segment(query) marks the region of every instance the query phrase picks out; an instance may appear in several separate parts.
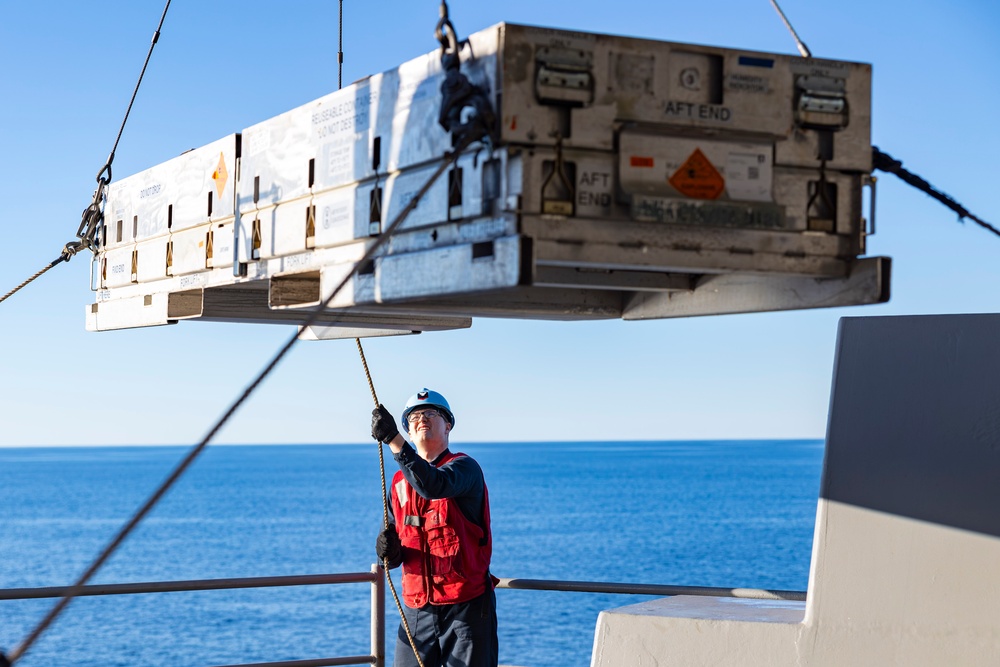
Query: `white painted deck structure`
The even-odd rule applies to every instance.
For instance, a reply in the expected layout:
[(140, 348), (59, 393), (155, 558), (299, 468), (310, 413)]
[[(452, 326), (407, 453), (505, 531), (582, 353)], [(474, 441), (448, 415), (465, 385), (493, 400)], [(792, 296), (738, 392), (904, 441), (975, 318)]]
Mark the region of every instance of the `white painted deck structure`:
[(592, 667), (693, 665), (792, 666), (1000, 666), (1000, 314), (843, 319), (841, 323), (833, 383), (826, 450), (806, 603), (678, 596), (601, 612), (597, 623)]

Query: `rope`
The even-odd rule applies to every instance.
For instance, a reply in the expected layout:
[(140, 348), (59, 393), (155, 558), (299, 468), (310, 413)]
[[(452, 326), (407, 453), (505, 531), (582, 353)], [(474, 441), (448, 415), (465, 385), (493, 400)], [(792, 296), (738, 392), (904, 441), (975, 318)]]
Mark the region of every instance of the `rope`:
[[(53, 622), (127, 537), (196, 459), (228, 421), (300, 339), (297, 331), (275, 355), (195, 447), (189, 453), (118, 534), (29, 635), (7, 658), (10, 665), (15, 664)], [(438, 168), (387, 228), (372, 244), (356, 263), (354, 270), (348, 273), (319, 307), (314, 310), (301, 326), (307, 328), (315, 323), (337, 295), (348, 283), (357, 269), (373, 259), (376, 253), (389, 239), (445, 170), (451, 166), (471, 141), (463, 141), (452, 153), (446, 154)]]
[(992, 225), (974, 215), (963, 206), (946, 194), (937, 190), (925, 180), (919, 176), (909, 171), (902, 166), (902, 162), (881, 151), (873, 145), (873, 168), (892, 173), (908, 184), (937, 200), (953, 211), (957, 213), (961, 222), (967, 217), (977, 224), (1000, 237), (1000, 230)]
[[(390, 575), (390, 570), (388, 566), (388, 559), (383, 559), (383, 570), (393, 598), (400, 616), (403, 627), (415, 657), (420, 667), (425, 667), (417, 648), (396, 590)], [(389, 514), (388, 497), (385, 478), (385, 469), (383, 449), (382, 443), (378, 443), (381, 488), (382, 492), (383, 518), (384, 529), (389, 527)], [(378, 408), (379, 403), (367, 362), (364, 353), (360, 338), (355, 339), (370, 391), (376, 408)]]
[(50, 263), (30, 277), (1, 297), (0, 298), (0, 303), (1, 303), (25, 287), (33, 281), (61, 262), (67, 261), (68, 257), (65, 255), (61, 255), (60, 257)]

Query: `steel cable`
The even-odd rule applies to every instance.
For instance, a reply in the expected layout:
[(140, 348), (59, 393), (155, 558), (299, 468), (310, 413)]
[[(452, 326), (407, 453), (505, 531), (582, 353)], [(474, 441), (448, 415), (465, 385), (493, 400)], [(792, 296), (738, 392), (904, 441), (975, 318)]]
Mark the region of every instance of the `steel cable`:
[(98, 175), (99, 180), (105, 171), (108, 171), (108, 181), (111, 181), (111, 166), (118, 146), (145, 73), (151, 58), (153, 50), (158, 41), (160, 34), (171, 0), (166, 0), (159, 23), (154, 33), (145, 59), (139, 76), (131, 97), (107, 162), (105, 166)]
[(806, 44), (802, 41), (792, 25), (778, 4), (776, 0), (770, 0), (772, 6), (778, 14), (780, 18), (796, 43), (797, 48), (801, 56), (806, 58), (811, 57), (811, 53)]
[(338, 38), (338, 91), (342, 86), (342, 66), (344, 61), (343, 44), (343, 0), (339, 0), (339, 7)]
[(60, 257), (50, 263), (1, 297), (0, 298), (0, 303), (1, 303), (25, 287), (33, 281), (61, 262), (65, 261), (69, 258), (65, 255), (61, 255)]

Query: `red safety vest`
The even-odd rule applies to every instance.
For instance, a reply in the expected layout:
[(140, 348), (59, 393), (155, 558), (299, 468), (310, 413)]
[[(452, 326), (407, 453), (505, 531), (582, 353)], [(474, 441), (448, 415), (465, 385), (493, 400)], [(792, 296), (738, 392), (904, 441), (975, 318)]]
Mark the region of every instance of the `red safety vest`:
[[(429, 500), (419, 495), (404, 478), (402, 472), (396, 472), (393, 481), (392, 505), (395, 522), (402, 547), (402, 578), (403, 598), (406, 605), (412, 608), (420, 608), (426, 604), (445, 605), (468, 601), (482, 595), (487, 589), (492, 548), (488, 492), (484, 481), (483, 528), (466, 518), (454, 499)], [(447, 453), (434, 463), (437, 467), (466, 454), (458, 453)]]

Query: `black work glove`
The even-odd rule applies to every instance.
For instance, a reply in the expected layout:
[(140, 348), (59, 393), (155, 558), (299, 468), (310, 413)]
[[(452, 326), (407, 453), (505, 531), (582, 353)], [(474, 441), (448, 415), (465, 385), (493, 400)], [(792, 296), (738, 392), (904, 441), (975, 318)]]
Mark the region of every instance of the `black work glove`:
[(380, 404), (372, 413), (372, 437), (380, 443), (387, 443), (394, 439), (399, 433), (393, 417), (384, 406)]
[(396, 529), (394, 525), (390, 525), (381, 532), (376, 541), (375, 552), (381, 562), (388, 561), (388, 568), (391, 569), (399, 566), (402, 560), (401, 549), (401, 544)]

